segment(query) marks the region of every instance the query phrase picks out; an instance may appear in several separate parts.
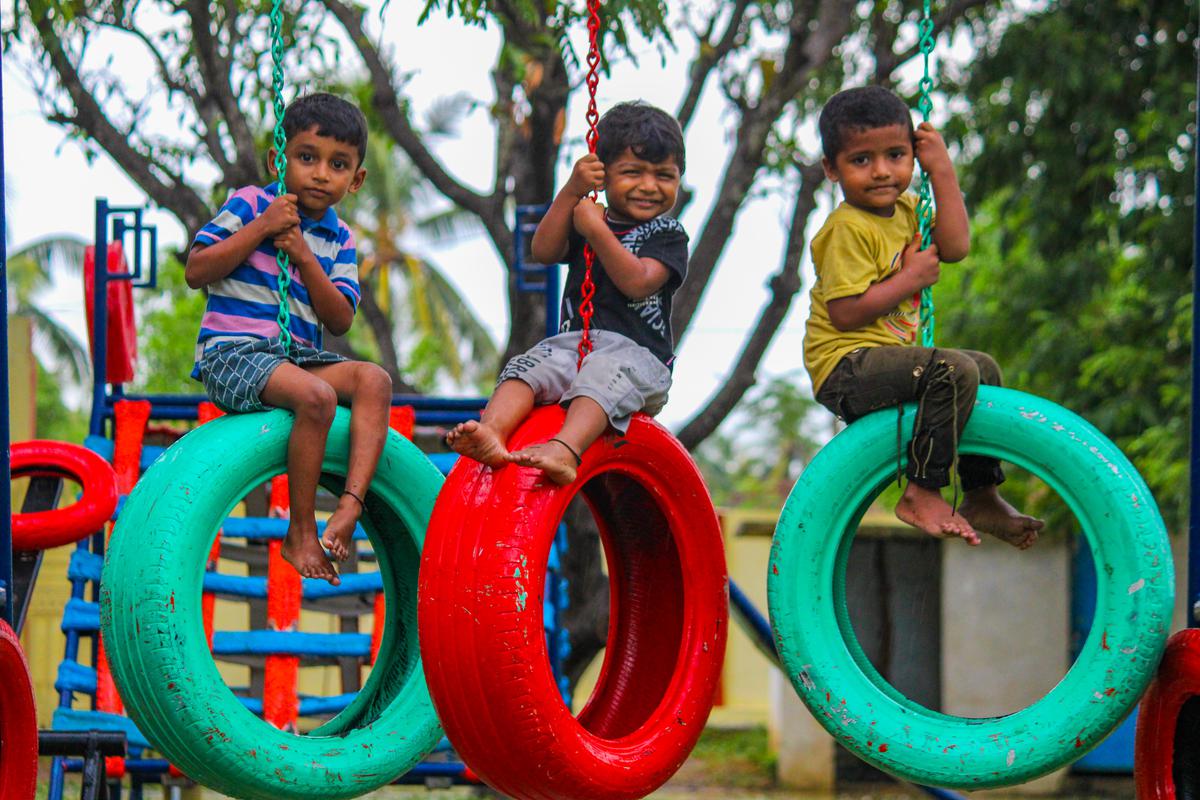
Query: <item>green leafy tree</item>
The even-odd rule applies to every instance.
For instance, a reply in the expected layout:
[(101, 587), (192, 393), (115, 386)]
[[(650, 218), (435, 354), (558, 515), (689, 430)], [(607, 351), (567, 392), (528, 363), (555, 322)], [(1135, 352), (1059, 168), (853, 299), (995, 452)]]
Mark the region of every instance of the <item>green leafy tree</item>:
[[(705, 96), (724, 97), (728, 133), (715, 188), (705, 196), (703, 222), (692, 231), (688, 278), (675, 297), (671, 324), (678, 340), (684, 339), (733, 235), (737, 216), (751, 199), (770, 191), (789, 198), (783, 246), (761, 257), (774, 266), (759, 313), (713, 394), (677, 434), (692, 449), (712, 433), (756, 382), (759, 365), (801, 287), (800, 263), (823, 174), (817, 152), (801, 144), (825, 98), (846, 82), (891, 83), (918, 51), (913, 25), (921, 9), (901, 0), (739, 0), (671, 5), (672, 21), (665, 0), (604, 0), (600, 48), (607, 62), (636, 58), (637, 44), (646, 39), (662, 52), (686, 39), (692, 55), (673, 111), (687, 134)], [(189, 180), (201, 164), (224, 189), (264, 181), (257, 131), (266, 130), (269, 66), (260, 49), (266, 27), (262, 5), (233, 2), (214, 4), (197, 0), (114, 3), (109, 0), (19, 0), (10, 35), (43, 101), (45, 115), (92, 153), (105, 152), (156, 202), (194, 232), (207, 218), (213, 197)], [(410, 13), (418, 22), (437, 12), (497, 31), (501, 43), (489, 74), (495, 94), (480, 103), (494, 123), (493, 166), (483, 175), (460, 175), (437, 155), (416, 125), (403, 74), (376, 30), (376, 15), (354, 0), (321, 0), (292, 7), (285, 26), (291, 46), (286, 69), (291, 87), (310, 88), (331, 71), (364, 70), (370, 89), (370, 105), (393, 141), (445, 199), (477, 218), (507, 282), (510, 326), (505, 356), (524, 350), (541, 337), (546, 321), (541, 297), (518, 291), (511, 220), (512, 205), (546, 203), (554, 196), (556, 168), (577, 146), (563, 147), (569, 102), (582, 85), (582, 55), (572, 47), (571, 36), (583, 29), (584, 3), (525, 0), (426, 0), (415, 13), (411, 5), (384, 3), (384, 13)], [(990, 34), (1006, 4), (1000, 0), (945, 0), (934, 3), (937, 28), (949, 36), (968, 28)], [(84, 56), (100, 43), (141, 52), (158, 73), (135, 85)], [(604, 642), (603, 627), (585, 617), (607, 613), (607, 596), (595, 592), (572, 633), (572, 678)], [(151, 112), (179, 119), (178, 131), (165, 135), (136, 122)], [(579, 562), (595, 578), (601, 577), (598, 558)], [(697, 198), (688, 190), (681, 198), (680, 211)]]
[(152, 290), (138, 290), (134, 292), (138, 335), (138, 356), (133, 387), (138, 392), (173, 394), (194, 394), (201, 392), (200, 385), (189, 377), (193, 367), (196, 337), (206, 301), (205, 295), (188, 287), (184, 279), (183, 265), (171, 253), (166, 255), (158, 270), (157, 287)]
[(69, 407), (63, 400), (72, 390), (81, 394), (90, 381), (91, 372), (89, 351), (71, 330), (46, 311), (40, 300), (53, 285), (55, 280), (65, 275), (78, 281), (82, 299), (82, 270), (86, 245), (77, 237), (53, 236), (40, 239), (9, 252), (6, 267), (10, 303), (9, 314), (30, 317), (32, 323), (36, 376), (35, 410), (37, 438), (81, 443), (87, 432), (87, 416), (83, 410)]
[(7, 275), (10, 299), (9, 313), (30, 317), (34, 324), (34, 347), (42, 359), (53, 365), (52, 372), (79, 388), (90, 381), (90, 356), (87, 348), (72, 331), (47, 312), (38, 300), (52, 287), (57, 275), (64, 274), (79, 281), (81, 298), (85, 244), (80, 238), (69, 236), (53, 236), (39, 239), (9, 253), (7, 260)]
[[(419, 251), (407, 245), (414, 232), (431, 245), (482, 234), (477, 218), (455, 205), (440, 204), (432, 185), (382, 130), (375, 129), (369, 141), (367, 180), (357, 194), (348, 196), (341, 210), (355, 227), (360, 258), (360, 279), (366, 287), (361, 312), (369, 332), (351, 330), (351, 342), (392, 372), (394, 380), (401, 375), (419, 391), (453, 393), (485, 391), (493, 383), (498, 355), (496, 343), (444, 272)], [(431, 140), (453, 134), (468, 104), (463, 97), (451, 97), (435, 105), (425, 121), (425, 136)]]
[(801, 471), (820, 447), (822, 432), (815, 429), (825, 418), (808, 389), (802, 386), (798, 372), (774, 378), (753, 390), (716, 433), (702, 444), (697, 453), (697, 460), (715, 502), (721, 506), (772, 508), (781, 507)]
[(1192, 222), (1194, 209), (1196, 0), (1103, 3), (1063, 0), (1013, 22), (996, 43), (977, 42), (980, 51), (960, 89), (970, 103), (953, 129), (967, 157), (962, 183), (975, 213), (972, 255), (966, 264), (945, 267), (937, 291), (941, 342), (991, 351), (1004, 367), (1007, 383), (1058, 402), (1086, 416), (1129, 454), (1150, 485), (1171, 527), (1178, 530), (1185, 520), (1189, 430)]

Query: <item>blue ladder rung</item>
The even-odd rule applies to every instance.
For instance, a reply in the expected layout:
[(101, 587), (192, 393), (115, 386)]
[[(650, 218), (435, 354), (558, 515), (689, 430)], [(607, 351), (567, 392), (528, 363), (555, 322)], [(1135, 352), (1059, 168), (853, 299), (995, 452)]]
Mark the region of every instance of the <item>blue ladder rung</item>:
[[(374, 594), (383, 590), (382, 577), (379, 572), (342, 574), (340, 585), (334, 586), (324, 580), (316, 579), (302, 579), (302, 590), (304, 599), (313, 600), (361, 594)], [(204, 591), (219, 595), (233, 597), (266, 599), (267, 595), (267, 578), (263, 576), (238, 576), (215, 572), (205, 572), (203, 584)]]
[(448, 475), (451, 469), (457, 461), (460, 456), (456, 453), (435, 453), (433, 454), (426, 454), (428, 458), (443, 475)]
[(59, 666), (55, 683), (55, 690), (60, 692), (64, 691), (79, 692), (94, 695), (96, 691), (97, 679), (95, 669), (78, 663), (74, 661), (62, 661)]
[(278, 631), (260, 631), (240, 632), (218, 631), (213, 634), (212, 654), (220, 656), (247, 655), (280, 655), (326, 657), (350, 657), (365, 658), (370, 655), (372, 637), (368, 634), (313, 633)]
[(130, 719), (123, 716), (104, 712), (59, 708), (54, 711), (51, 730), (66, 731), (77, 731), (100, 730), (125, 732), (129, 748), (150, 749), (151, 745)]
[[(169, 761), (162, 759), (144, 759), (124, 758), (123, 765), (126, 773), (142, 775), (164, 775), (168, 773), (170, 768)], [(83, 759), (75, 758), (63, 759), (64, 770), (68, 772), (81, 772), (84, 763)]]
[(103, 565), (103, 557), (83, 548), (76, 548), (69, 559), (67, 578), (73, 581), (79, 580), (100, 581)]
[[(314, 716), (340, 713), (356, 698), (357, 692), (327, 697), (301, 696), (299, 703), (299, 716)], [(263, 701), (257, 698), (239, 697), (239, 701), (246, 709), (259, 716), (263, 715)]]
[(75, 631), (89, 633), (94, 633), (99, 630), (100, 616), (98, 603), (87, 601), (71, 597), (65, 605), (61, 627), (64, 632)]
[[(289, 521), (285, 519), (254, 517), (228, 517), (222, 525), (221, 529), (223, 537), (254, 539), (283, 539), (286, 534)], [(361, 525), (357, 525), (354, 536), (355, 540), (368, 540), (366, 532)], [(325, 521), (317, 521), (318, 536), (324, 531)]]

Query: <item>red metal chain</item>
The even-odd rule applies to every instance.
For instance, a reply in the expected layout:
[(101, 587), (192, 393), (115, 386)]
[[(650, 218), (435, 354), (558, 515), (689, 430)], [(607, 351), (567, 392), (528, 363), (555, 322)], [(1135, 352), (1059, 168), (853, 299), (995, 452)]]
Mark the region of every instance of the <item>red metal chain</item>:
[[(600, 27), (600, 0), (587, 0), (588, 16), (589, 47), (586, 60), (588, 68), (585, 80), (589, 96), (586, 118), (588, 123), (586, 138), (589, 152), (595, 154), (598, 135), (597, 127), (599, 118), (596, 102), (596, 97), (599, 80), (600, 53), (599, 49)], [(582, 365), (583, 359), (594, 349), (590, 334), (595, 286), (592, 275), (595, 256), (590, 244), (584, 244), (585, 273), (581, 289), (581, 299), (579, 309), (582, 322), (582, 333), (578, 351), (578, 365)], [(593, 189), (591, 197), (595, 200), (598, 193)]]

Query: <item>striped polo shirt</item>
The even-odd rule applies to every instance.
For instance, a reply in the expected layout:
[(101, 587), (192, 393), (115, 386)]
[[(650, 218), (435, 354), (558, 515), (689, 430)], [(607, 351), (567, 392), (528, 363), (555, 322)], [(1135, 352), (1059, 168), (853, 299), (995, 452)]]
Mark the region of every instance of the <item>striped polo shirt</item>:
[[(247, 260), (222, 279), (209, 284), (206, 311), (201, 321), (195, 356), (197, 363), (206, 348), (226, 342), (273, 338), (281, 335), (277, 319), (279, 305), (277, 251), (268, 237), (262, 241)], [(360, 299), (355, 242), (352, 232), (330, 207), (320, 219), (310, 219), (301, 213), (300, 223), (302, 234), (325, 273), (356, 310)], [(232, 194), (215, 217), (196, 234), (192, 246), (208, 246), (226, 239), (264, 212), (277, 195), (277, 186), (273, 184), (265, 187), (250, 186), (239, 189)], [(323, 330), (298, 271), (292, 266), (292, 282), (289, 289), (290, 332), (297, 343), (321, 349)], [(199, 377), (198, 368), (194, 368), (192, 377)]]

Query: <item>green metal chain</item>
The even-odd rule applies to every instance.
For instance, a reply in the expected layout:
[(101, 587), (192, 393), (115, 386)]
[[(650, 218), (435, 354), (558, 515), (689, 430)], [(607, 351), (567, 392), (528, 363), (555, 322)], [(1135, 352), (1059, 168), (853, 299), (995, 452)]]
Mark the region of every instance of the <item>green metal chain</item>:
[[(934, 27), (931, 15), (931, 0), (923, 0), (923, 15), (919, 25), (919, 48), (923, 58), (923, 76), (919, 84), (918, 108), (924, 121), (928, 121), (932, 107), (931, 91), (933, 87), (933, 80), (930, 74), (930, 58), (935, 45)], [(923, 171), (918, 191), (917, 213), (921, 238), (921, 249), (927, 248), (932, 243), (932, 229), (933, 207), (932, 192), (928, 174)], [(932, 287), (925, 287), (920, 294), (920, 322), (922, 347), (934, 347), (935, 320)]]
[[(275, 165), (278, 177), (277, 195), (281, 196), (285, 194), (286, 157), (285, 152), (286, 138), (283, 125), (285, 107), (283, 97), (284, 77), (283, 68), (284, 46), (282, 30), (282, 0), (274, 0), (270, 16), (271, 51), (273, 63), (273, 97), (275, 120), (273, 143), (275, 150)], [(289, 291), (292, 280), (288, 255), (281, 250), (277, 250), (279, 306), (277, 318), (282, 343), (289, 351), (293, 345), (290, 329)]]

